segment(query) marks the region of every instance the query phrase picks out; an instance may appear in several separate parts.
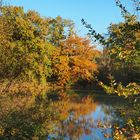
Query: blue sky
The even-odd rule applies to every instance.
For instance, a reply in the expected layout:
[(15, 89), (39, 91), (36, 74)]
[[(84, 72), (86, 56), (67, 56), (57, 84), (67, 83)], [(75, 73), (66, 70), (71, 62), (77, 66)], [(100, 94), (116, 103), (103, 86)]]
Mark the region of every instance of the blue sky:
[[(87, 33), (87, 31), (83, 26), (81, 23), (81, 19), (84, 18), (88, 23), (92, 25), (97, 32), (102, 33), (106, 33), (108, 27), (110, 23), (116, 23), (122, 21), (121, 14), (119, 9), (115, 4), (115, 0), (8, 0), (8, 1), (11, 5), (22, 6), (24, 7), (25, 11), (29, 10), (34, 10), (40, 13), (41, 16), (49, 17), (53, 17), (60, 16), (64, 18), (73, 20), (75, 24), (76, 30), (79, 33), (77, 34), (83, 35)], [(122, 1), (128, 8), (133, 10), (132, 7), (131, 0), (122, 0)]]

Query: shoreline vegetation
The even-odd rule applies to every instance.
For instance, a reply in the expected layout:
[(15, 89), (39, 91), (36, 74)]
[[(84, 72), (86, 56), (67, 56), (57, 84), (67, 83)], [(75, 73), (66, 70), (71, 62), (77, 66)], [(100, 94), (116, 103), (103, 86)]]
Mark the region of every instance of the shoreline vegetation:
[[(118, 108), (118, 113), (123, 119), (123, 126), (117, 125), (111, 126), (113, 131), (111, 137), (115, 140), (140, 140), (140, 103), (137, 101), (140, 96), (140, 23), (137, 16), (132, 13), (128, 12), (119, 0), (117, 0), (116, 5), (120, 8), (122, 16), (125, 20), (118, 24), (112, 23), (108, 28), (108, 36), (107, 38), (97, 33), (83, 18), (82, 21), (83, 25), (88, 29), (89, 35), (85, 37), (80, 37), (75, 31), (73, 20), (64, 19), (60, 16), (53, 18), (41, 17), (40, 14), (32, 10), (25, 12), (23, 7), (13, 6), (6, 6), (1, 3), (0, 6), (0, 110), (0, 139), (5, 140), (9, 139), (14, 140), (18, 139), (25, 140), (45, 140), (51, 133), (59, 137), (60, 133), (55, 134), (56, 127), (61, 124), (61, 129), (66, 119), (70, 117), (70, 112), (75, 111), (76, 115), (74, 121), (81, 115), (89, 114), (90, 109), (95, 111), (98, 103), (92, 101), (95, 99), (91, 97), (90, 92), (95, 90), (96, 94), (116, 96), (124, 98), (128, 103), (127, 110), (125, 111)], [(66, 93), (67, 88), (68, 90), (75, 89), (76, 92), (86, 91), (84, 99), (79, 99), (78, 94), (71, 94)], [(89, 129), (85, 130), (81, 125), (86, 123), (82, 120), (78, 126), (79, 130), (78, 134), (83, 132), (89, 134)], [(91, 37), (96, 42), (100, 43), (103, 47), (103, 51), (98, 50), (91, 40)], [(52, 96), (49, 97), (48, 91), (52, 91), (53, 89)], [(100, 127), (104, 127), (99, 120), (98, 125)], [(107, 133), (103, 134), (106, 138), (110, 137)], [(69, 124), (72, 129), (74, 124)], [(77, 97), (77, 104), (74, 102)], [(129, 113), (129, 106), (132, 110)], [(69, 129), (68, 131), (72, 133)]]

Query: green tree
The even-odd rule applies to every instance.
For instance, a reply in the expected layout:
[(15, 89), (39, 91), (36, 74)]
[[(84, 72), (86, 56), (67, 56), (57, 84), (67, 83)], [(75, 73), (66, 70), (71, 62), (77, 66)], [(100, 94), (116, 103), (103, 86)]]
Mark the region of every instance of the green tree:
[(20, 83), (29, 82), (39, 84), (46, 84), (48, 77), (50, 77), (52, 72), (51, 67), (51, 59), (50, 61), (51, 56), (51, 52), (53, 49), (53, 47), (46, 38), (48, 31), (48, 22), (45, 18), (41, 18), (39, 14), (33, 11), (29, 11), (25, 13), (22, 7), (4, 6), (1, 7), (0, 25), (1, 29), (0, 40), (0, 74), (1, 80), (8, 80), (10, 84), (15, 82), (14, 81), (20, 84)]

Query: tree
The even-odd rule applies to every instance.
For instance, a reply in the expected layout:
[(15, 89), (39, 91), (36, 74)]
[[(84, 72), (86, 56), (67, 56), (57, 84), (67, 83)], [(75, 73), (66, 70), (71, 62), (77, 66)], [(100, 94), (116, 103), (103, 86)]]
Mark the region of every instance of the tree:
[(51, 74), (51, 59), (50, 61), (51, 47), (53, 51), (53, 46), (47, 41), (46, 37), (48, 29), (48, 21), (45, 19), (40, 17), (39, 14), (33, 11), (29, 11), (25, 13), (22, 7), (3, 6), (2, 8), (1, 6), (0, 26), (2, 30), (0, 32), (1, 32), (0, 37), (0, 76), (2, 81), (7, 80), (12, 84), (17, 83), (21, 85), (25, 82), (29, 82), (39, 84), (46, 84), (48, 78)]
[[(110, 69), (112, 70), (108, 71), (119, 81), (126, 82), (124, 83), (133, 82), (131, 81), (139, 82), (137, 75), (140, 75), (139, 73), (140, 69), (140, 40), (139, 36), (140, 32), (140, 24), (137, 17), (134, 15), (128, 12), (124, 6), (117, 0), (116, 2), (117, 6), (121, 9), (122, 15), (125, 21), (118, 24), (111, 24), (108, 29), (108, 32), (107, 37), (101, 35), (97, 33), (96, 32), (92, 27), (83, 20), (82, 21), (84, 25), (88, 28), (90, 33), (95, 39), (95, 41), (97, 41), (102, 45), (104, 46), (104, 52), (108, 52), (107, 56), (108, 55), (111, 61), (110, 62)], [(122, 79), (121, 79), (117, 77), (122, 77)]]
[(74, 25), (73, 21), (65, 19), (63, 19), (59, 16), (55, 18), (50, 18), (46, 19), (48, 20), (48, 31), (47, 38), (51, 44), (52, 44), (56, 47), (61, 47), (61, 43), (65, 41), (67, 37), (74, 33)]
[(100, 54), (100, 52), (96, 50), (94, 46), (91, 45), (89, 40), (87, 38), (83, 38), (76, 35), (70, 35), (65, 41), (61, 43), (61, 48), (57, 48), (59, 49), (59, 53), (57, 50), (57, 54), (53, 57), (53, 67), (54, 75), (53, 75), (56, 79), (54, 80), (59, 81), (60, 85), (65, 85), (68, 83), (74, 83), (78, 81), (79, 80), (89, 80), (94, 79), (94, 75), (97, 71), (96, 56), (97, 58)]
[(64, 45), (64, 54), (68, 56), (69, 56), (69, 64), (70, 68), (71, 78), (76, 80), (76, 81), (80, 79), (90, 80), (92, 79), (95, 72), (97, 72), (97, 68), (96, 59), (99, 55), (101, 53), (94, 48), (96, 47), (90, 44), (90, 40), (86, 38), (79, 37), (76, 35), (72, 35), (74, 36), (70, 36), (66, 41)]

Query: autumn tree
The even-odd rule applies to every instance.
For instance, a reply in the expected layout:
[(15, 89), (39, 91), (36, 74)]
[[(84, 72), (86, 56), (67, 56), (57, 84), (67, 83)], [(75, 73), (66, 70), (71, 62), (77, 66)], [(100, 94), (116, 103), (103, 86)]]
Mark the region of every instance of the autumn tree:
[(52, 65), (52, 75), (50, 79), (50, 81), (56, 83), (61, 86), (74, 83), (80, 79), (84, 79), (88, 80), (92, 79), (93, 73), (93, 72), (97, 71), (97, 67), (95, 59), (99, 54), (99, 52), (90, 44), (90, 40), (86, 38), (82, 38), (77, 35), (74, 31), (74, 24), (72, 21), (63, 19), (61, 17), (57, 17), (54, 19), (48, 19), (49, 22), (47, 39), (55, 48), (52, 54), (52, 59), (51, 57)]
[(99, 56), (100, 52), (96, 50), (95, 46), (91, 45), (90, 43), (91, 43), (89, 39), (80, 37), (76, 35), (72, 35), (74, 36), (70, 36), (66, 41), (64, 45), (64, 54), (68, 56), (69, 58), (69, 62), (71, 77), (71, 79), (74, 79), (76, 81), (80, 79), (91, 80), (93, 78), (94, 72), (97, 72), (97, 69), (96, 58)]
[[(81, 79), (89, 80), (93, 78), (94, 72), (97, 72), (96, 57), (100, 54), (90, 42), (89, 39), (80, 37), (74, 32), (74, 24), (71, 20), (62, 19), (61, 17), (51, 18), (42, 18), (37, 12), (33, 11), (24, 12), (23, 7), (1, 6), (0, 27), (1, 27), (0, 42), (0, 74), (1, 80), (9, 83), (8, 86), (13, 87), (18, 84), (17, 89), (23, 84), (25, 90), (26, 85), (31, 86), (27, 83), (36, 83), (36, 85), (45, 85), (49, 82), (56, 83), (61, 86), (67, 85), (69, 83), (74, 83)], [(37, 87), (34, 84), (33, 87)]]
[(29, 11), (25, 13), (22, 7), (2, 6), (1, 9), (0, 24), (2, 31), (1, 29), (0, 40), (1, 38), (0, 45), (0, 74), (1, 80), (7, 80), (11, 83), (17, 82), (19, 85), (23, 85), (19, 83), (30, 82), (41, 84), (46, 84), (47, 80), (47, 79), (51, 74), (51, 64), (50, 57), (52, 45), (47, 41), (46, 37), (48, 30), (48, 22), (45, 18), (41, 18), (39, 14), (33, 11)]
[(61, 42), (61, 47), (57, 55), (55, 55), (53, 62), (53, 69), (55, 77), (56, 77), (60, 84), (64, 85), (68, 83), (71, 84), (76, 82), (79, 80), (90, 80), (94, 78), (94, 75), (97, 70), (96, 57), (98, 57), (100, 53), (96, 50), (94, 46), (90, 44), (90, 40), (89, 39), (80, 37), (74, 34), (70, 36), (63, 42)]
[(70, 20), (63, 19), (59, 16), (53, 19), (51, 18), (48, 18), (48, 28), (47, 39), (54, 47), (51, 59), (52, 65), (52, 74), (50, 79), (49, 77), (49, 81), (51, 81), (53, 83), (58, 83), (56, 84), (62, 86), (66, 85), (67, 82), (68, 84), (69, 76), (70, 76), (69, 74), (68, 57), (65, 55), (63, 55), (63, 51), (62, 46), (68, 37), (69, 36), (74, 33), (74, 23)]

